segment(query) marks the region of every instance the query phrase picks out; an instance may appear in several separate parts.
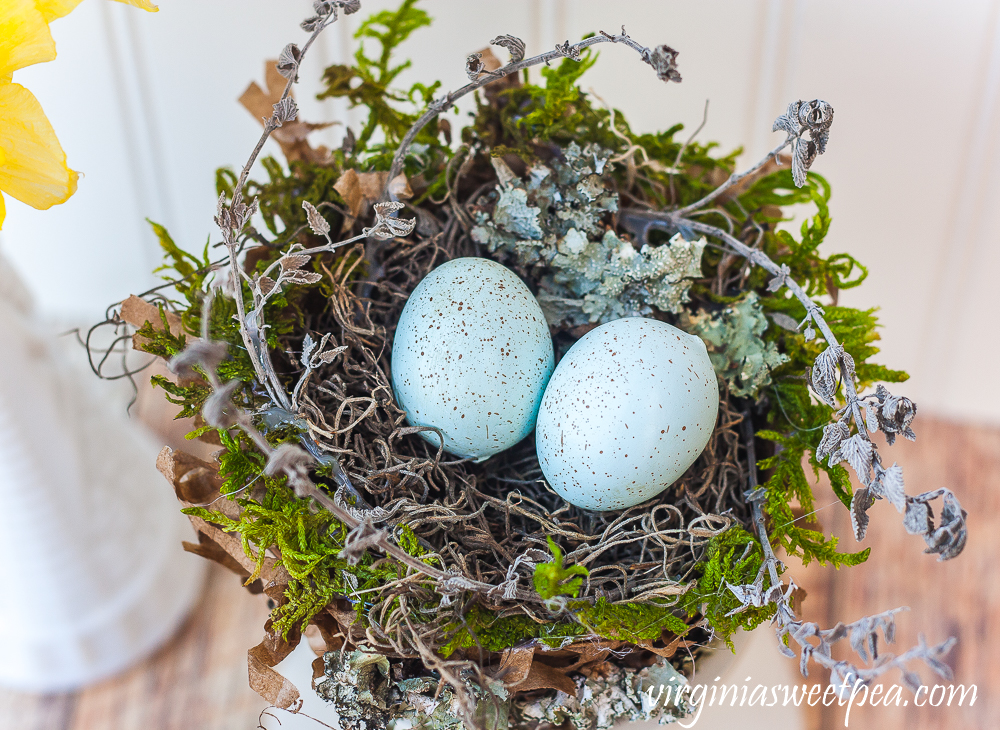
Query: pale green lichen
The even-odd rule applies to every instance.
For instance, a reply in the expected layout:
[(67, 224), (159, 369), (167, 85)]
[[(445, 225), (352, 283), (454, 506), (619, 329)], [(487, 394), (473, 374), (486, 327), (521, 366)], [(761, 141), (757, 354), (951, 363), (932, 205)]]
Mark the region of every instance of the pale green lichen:
[[(672, 723), (692, 710), (685, 699), (678, 698), (688, 680), (662, 658), (655, 665), (637, 670), (609, 664), (608, 674), (575, 677), (577, 691), (573, 696), (560, 691), (543, 698), (515, 700), (500, 680), (492, 680), (485, 689), (467, 677), (463, 677), (465, 688), (474, 701), (477, 726), (497, 730), (534, 730), (543, 726), (560, 726), (567, 722), (575, 730), (608, 730), (619, 720), (656, 720), (661, 724)], [(401, 668), (382, 654), (364, 650), (324, 653), (324, 678), (315, 689), (320, 696), (333, 704), (343, 726), (366, 730), (459, 730), (463, 725), (457, 696), (448, 684), (441, 686), (437, 677), (423, 676), (392, 680)]]
[(662, 658), (656, 665), (639, 670), (624, 668), (609, 663), (609, 674), (602, 677), (595, 675), (590, 678), (576, 677), (577, 691), (574, 697), (560, 691), (553, 696), (513, 703), (512, 724), (515, 728), (565, 727), (564, 723), (575, 730), (610, 730), (619, 720), (638, 721), (656, 721), (660, 724), (673, 723), (691, 711), (685, 697), (677, 702), (679, 691), (688, 681)]
[(644, 245), (638, 252), (629, 239), (620, 237), (604, 223), (606, 215), (618, 210), (618, 194), (608, 190), (602, 177), (610, 152), (592, 144), (582, 149), (573, 142), (563, 152), (563, 159), (554, 159), (548, 166), (538, 162), (529, 169), (526, 180), (515, 177), (500, 160), (495, 162), (502, 182), (475, 214), (477, 223), (471, 234), (475, 241), (487, 245), (490, 251), (514, 255), (521, 266), (545, 266), (551, 273), (541, 278), (538, 299), (550, 324), (576, 325), (605, 322), (628, 316), (646, 316), (657, 310), (678, 314), (687, 300), (691, 278), (701, 277), (701, 260), (705, 240), (691, 242), (676, 234), (665, 246)]
[(766, 342), (760, 337), (768, 327), (768, 321), (761, 307), (758, 295), (754, 292), (748, 292), (741, 300), (730, 305), (718, 313), (709, 313), (702, 310), (688, 318), (685, 329), (701, 337), (708, 347), (710, 358), (717, 373), (729, 383), (731, 394), (741, 397), (755, 397), (761, 388), (771, 383), (770, 371), (788, 360), (788, 356), (778, 351), (775, 342)]

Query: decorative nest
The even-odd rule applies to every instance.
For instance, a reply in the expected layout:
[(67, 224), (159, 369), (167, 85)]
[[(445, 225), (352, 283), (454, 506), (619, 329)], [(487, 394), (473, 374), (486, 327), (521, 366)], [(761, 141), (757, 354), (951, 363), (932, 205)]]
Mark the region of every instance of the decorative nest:
[[(915, 405), (884, 390), (862, 398), (856, 389), (874, 380), (897, 381), (903, 374), (870, 364), (875, 323), (871, 313), (835, 306), (839, 289), (859, 284), (864, 270), (849, 256), (816, 253), (829, 225), (827, 184), (806, 171), (826, 146), (833, 110), (824, 102), (794, 102), (775, 124), (787, 137), (774, 153), (742, 175), (733, 175), (735, 157), (711, 157), (712, 146), (673, 140), (678, 128), (642, 136), (575, 86), (593, 44), (606, 41), (631, 46), (663, 81), (680, 81), (672, 48), (644, 48), (627, 36), (603, 34), (524, 61), (523, 42), (506, 35), (493, 40), (512, 54), (504, 67), (486, 50), (468, 57), (469, 85), (437, 102), (419, 88), (394, 93), (369, 81), (392, 77), (388, 57), (394, 47), (429, 19), (409, 1), (364, 23), (360, 34), (382, 43), (384, 54), (326, 70), (327, 94), (369, 107), (369, 125), (336, 151), (310, 147), (289, 93), (303, 52), (321, 30), (358, 3), (319, 1), (303, 51), (291, 44), (268, 70), (268, 91), (253, 85), (241, 99), (281, 145), (289, 167), (265, 158), (266, 183), (221, 170), (218, 222), (227, 256), (221, 262), (186, 254), (157, 226), (176, 296), (154, 290), (125, 301), (109, 323), (135, 325), (135, 348), (169, 360), (179, 379), (153, 378), (200, 425), (192, 435), (221, 447), (212, 463), (166, 448), (158, 461), (200, 536), (187, 549), (229, 567), (274, 602), (264, 641), (249, 654), (251, 685), (276, 706), (296, 710), (301, 695), (272, 669), (307, 633), (323, 655), (315, 663), (315, 691), (335, 704), (344, 727), (386, 727), (400, 718), (419, 726), (608, 727), (617, 718), (679, 717), (689, 708), (680, 693), (659, 702), (648, 690), (683, 686), (693, 658), (713, 639), (776, 617), (778, 633), (800, 643), (891, 632), (892, 612), (828, 636), (795, 618), (772, 545), (804, 558), (849, 566), (868, 555), (836, 552), (836, 541), (796, 521), (814, 508), (802, 457), (827, 472), (863, 538), (867, 509), (878, 498), (927, 510), (926, 541), (946, 558), (964, 545), (964, 516), (950, 492), (906, 497), (868, 439), (868, 429), (909, 437)], [(411, 291), (443, 261), (488, 256), (514, 270), (544, 305), (558, 356), (599, 323), (639, 314), (698, 333), (708, 344), (721, 392), (718, 422), (697, 462), (656, 498), (625, 510), (593, 512), (568, 504), (545, 483), (532, 438), (479, 464), (456, 458), (424, 441), (394, 399), (390, 366), (395, 328)], [(455, 151), (448, 122), (427, 124), (458, 97), (480, 88), (486, 94)], [(799, 239), (778, 230), (784, 205), (814, 204)], [(518, 81), (519, 68), (560, 57), (543, 88)], [(400, 112), (392, 103), (420, 92), (429, 104), (420, 116)], [(542, 233), (528, 241), (509, 221), (527, 213)], [(588, 239), (584, 253), (565, 254), (570, 229)], [(848, 671), (810, 643), (806, 659)], [(935, 531), (927, 503), (944, 494), (945, 508)], [(869, 486), (852, 495), (845, 459)], [(830, 417), (840, 385), (845, 407)]]

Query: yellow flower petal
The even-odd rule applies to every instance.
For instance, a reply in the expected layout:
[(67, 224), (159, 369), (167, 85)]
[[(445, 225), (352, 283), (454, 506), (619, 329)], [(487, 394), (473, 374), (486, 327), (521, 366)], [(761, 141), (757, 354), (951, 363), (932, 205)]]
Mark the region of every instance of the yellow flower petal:
[(120, 2), (152, 12), (158, 12), (159, 8), (147, 0), (117, 0), (115, 1)]
[[(45, 17), (45, 20), (50, 22), (55, 19), (65, 16), (79, 5), (82, 0), (35, 0), (35, 4)], [(116, 0), (152, 12), (158, 12), (158, 7), (145, 0)], [(6, 0), (0, 0), (1, 3)]]
[(66, 15), (74, 9), (83, 0), (35, 0), (36, 6), (48, 22)]
[(65, 154), (37, 99), (26, 88), (14, 83), (0, 83), (0, 149), (4, 158), (0, 165), (0, 189), (15, 198), (38, 209), (45, 209), (65, 201), (76, 191), (78, 174), (67, 167)]
[(5, 205), (2, 194), (0, 194), (0, 229), (2, 229), (2, 225), (4, 221), (5, 217)]
[(9, 76), (13, 71), (33, 64), (53, 60), (56, 54), (55, 44), (51, 36), (44, 14), (38, 10), (34, 0), (0, 0), (0, 78)]

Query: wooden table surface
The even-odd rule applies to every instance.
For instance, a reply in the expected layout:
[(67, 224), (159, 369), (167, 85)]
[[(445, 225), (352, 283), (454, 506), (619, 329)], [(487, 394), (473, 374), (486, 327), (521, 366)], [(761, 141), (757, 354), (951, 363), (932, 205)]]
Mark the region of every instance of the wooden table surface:
[[(791, 573), (810, 593), (804, 604), (805, 617), (827, 626), (904, 604), (912, 609), (900, 618), (896, 650), (911, 646), (921, 630), (932, 643), (954, 634), (960, 641), (947, 660), (957, 673), (955, 682), (978, 684), (977, 702), (970, 708), (940, 707), (854, 708), (850, 727), (892, 730), (986, 729), (1000, 726), (1000, 584), (997, 580), (1000, 552), (1000, 430), (954, 424), (923, 417), (917, 420), (918, 442), (898, 444), (884, 453), (904, 466), (909, 494), (944, 486), (954, 490), (969, 513), (969, 542), (964, 554), (947, 564), (922, 553), (923, 540), (906, 534), (895, 511), (885, 502), (874, 507), (866, 545), (872, 546), (872, 559), (865, 566), (837, 571), (791, 564)], [(16, 730), (253, 730), (266, 704), (247, 687), (246, 650), (259, 641), (267, 610), (261, 599), (244, 592), (235, 576), (212, 566), (202, 599), (177, 635), (157, 653), (125, 673), (78, 692), (52, 695), (33, 695), (0, 690), (0, 728)], [(841, 536), (844, 549), (856, 549), (845, 509), (835, 505), (820, 512), (825, 528)], [(810, 715), (811, 730), (830, 730), (844, 726), (844, 710), (834, 707)], [(921, 669), (925, 682), (933, 684), (933, 675)], [(821, 493), (817, 505), (833, 501)]]

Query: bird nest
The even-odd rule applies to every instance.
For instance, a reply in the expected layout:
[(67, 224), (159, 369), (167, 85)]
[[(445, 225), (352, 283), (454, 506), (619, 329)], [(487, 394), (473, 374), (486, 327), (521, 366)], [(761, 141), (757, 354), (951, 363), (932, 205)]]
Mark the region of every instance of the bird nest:
[[(265, 125), (261, 142), (242, 172), (219, 171), (222, 259), (187, 253), (156, 225), (171, 275), (166, 285), (125, 301), (106, 324), (133, 326), (135, 348), (167, 360), (178, 378), (153, 377), (185, 416), (200, 419), (192, 436), (220, 447), (211, 462), (166, 447), (158, 461), (200, 537), (186, 549), (229, 567), (273, 603), (264, 640), (249, 653), (251, 686), (279, 708), (298, 709), (300, 692), (273, 670), (306, 634), (317, 651), (314, 689), (334, 704), (344, 726), (385, 727), (402, 718), (414, 726), (609, 727), (615, 718), (680, 717), (689, 707), (679, 690), (694, 658), (711, 640), (774, 617), (779, 636), (803, 646), (803, 657), (843, 673), (882, 672), (896, 665), (887, 660), (867, 671), (832, 660), (828, 645), (849, 633), (854, 646), (891, 633), (892, 611), (829, 635), (797, 619), (773, 549), (839, 566), (863, 562), (868, 552), (846, 553), (805, 519), (814, 511), (803, 459), (826, 473), (863, 539), (869, 507), (883, 497), (907, 513), (905, 525), (945, 559), (957, 555), (965, 541), (964, 513), (948, 490), (908, 497), (898, 467), (884, 468), (868, 431), (910, 438), (915, 405), (883, 388), (861, 397), (866, 384), (901, 380), (905, 375), (870, 363), (876, 323), (872, 313), (836, 306), (839, 290), (859, 284), (866, 272), (850, 255), (819, 256), (817, 249), (829, 227), (829, 185), (808, 169), (825, 150), (834, 112), (824, 101), (794, 102), (774, 124), (786, 137), (762, 162), (736, 175), (734, 155), (714, 157), (711, 145), (673, 139), (681, 127), (654, 134), (635, 134), (621, 117), (576, 87), (595, 43), (627, 45), (665, 82), (680, 82), (673, 48), (642, 46), (627, 35), (603, 33), (528, 59), (516, 37), (495, 38), (512, 59), (504, 66), (486, 49), (467, 58), (468, 85), (437, 100), (426, 86), (392, 90), (391, 51), (429, 18), (408, 1), (361, 24), (360, 35), (382, 45), (382, 54), (325, 70), (326, 96), (340, 96), (369, 109), (368, 124), (336, 150), (313, 147), (290, 94), (303, 54), (321, 31), (358, 2), (317, 2), (303, 49), (291, 43), (268, 69), (267, 90), (252, 84), (241, 100)], [(420, 436), (433, 427), (411, 425), (394, 397), (390, 365), (395, 329), (411, 292), (437, 265), (470, 255), (492, 258), (519, 274), (543, 306), (558, 357), (597, 325), (625, 316), (650, 316), (702, 337), (720, 382), (719, 417), (707, 445), (690, 469), (655, 498), (625, 510), (598, 512), (571, 506), (546, 484), (531, 438), (481, 463), (455, 457)], [(472, 121), (456, 146), (441, 113), (462, 95), (482, 89)], [(279, 142), (288, 166), (266, 157), (264, 183), (249, 180), (249, 171), (266, 138)], [(798, 238), (779, 228), (787, 206), (813, 205)], [(558, 59), (541, 87), (520, 79), (521, 68)], [(939, 667), (944, 645), (908, 653)], [(843, 460), (853, 467), (866, 488), (853, 492)], [(418, 97), (428, 104), (419, 115), (398, 106)], [(945, 502), (936, 528), (929, 503), (940, 496)]]

